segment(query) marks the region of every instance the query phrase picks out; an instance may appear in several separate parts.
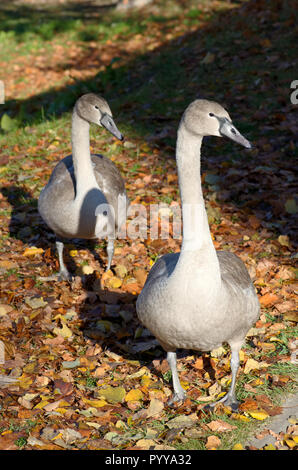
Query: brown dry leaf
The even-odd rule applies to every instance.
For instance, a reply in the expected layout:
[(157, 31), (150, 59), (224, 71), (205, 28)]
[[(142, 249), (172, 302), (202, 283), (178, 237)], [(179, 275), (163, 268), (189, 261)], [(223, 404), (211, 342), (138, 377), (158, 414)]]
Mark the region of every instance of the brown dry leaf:
[(264, 276), (275, 268), (275, 263), (267, 259), (266, 259), (259, 261), (256, 266), (256, 272), (259, 277), (264, 277)]
[(285, 314), (284, 315), (284, 319), (290, 321), (296, 322), (297, 324), (298, 320), (298, 312), (296, 311), (292, 311), (294, 312), (288, 312)]
[(259, 298), (259, 299), (261, 306), (266, 307), (272, 306), (273, 305), (277, 303), (280, 299), (281, 298), (277, 295), (273, 293), (268, 292)]
[(200, 370), (204, 369), (204, 364), (203, 359), (204, 358), (200, 357), (198, 358), (197, 358), (195, 362), (192, 366), (193, 367), (198, 370)]
[(247, 398), (239, 405), (239, 409), (242, 411), (257, 411), (259, 407), (259, 405), (257, 401), (251, 398)]
[(155, 369), (163, 374), (169, 370), (169, 365), (167, 360), (165, 359), (164, 358), (161, 362), (159, 359), (154, 359), (152, 362)]
[(7, 260), (0, 260), (0, 270), (1, 268), (4, 269), (8, 270), (11, 269), (19, 267), (17, 266), (19, 265), (15, 262)]
[(147, 278), (148, 273), (142, 268), (138, 268), (134, 270), (134, 275), (139, 284), (143, 287)]
[(294, 300), (288, 300), (277, 304), (275, 304), (275, 308), (281, 313), (285, 313), (293, 310), (294, 311), (296, 307), (296, 304)]
[(275, 276), (276, 279), (288, 280), (289, 279), (295, 279), (295, 273), (294, 269), (292, 269), (286, 266), (281, 266)]
[(220, 420), (214, 420), (207, 424), (208, 428), (212, 430), (210, 431), (217, 432), (224, 432), (231, 431), (234, 429), (236, 429), (236, 426), (230, 424), (224, 421), (219, 419)]
[(250, 373), (253, 370), (257, 370), (265, 368), (270, 366), (271, 365), (263, 361), (262, 362), (258, 362), (255, 360), (251, 358), (249, 358), (246, 363), (245, 365), (244, 372), (246, 374)]
[(286, 235), (280, 235), (278, 238), (278, 243), (279, 241), (280, 245), (289, 247), (291, 246), (290, 243), (289, 237)]
[(8, 432), (6, 433), (2, 433), (0, 436), (0, 450), (16, 450), (19, 448), (18, 447), (15, 443), (19, 436), (20, 438), (20, 433), (12, 432)]
[(128, 272), (128, 271), (125, 265), (121, 264), (119, 264), (114, 268), (116, 273), (116, 274), (118, 278), (123, 279), (124, 279)]
[(248, 222), (251, 227), (255, 230), (259, 228), (261, 224), (260, 220), (256, 217), (256, 216), (252, 215), (248, 217)]
[(140, 285), (136, 282), (128, 282), (123, 285), (123, 289), (128, 292), (134, 295), (139, 294), (141, 290)]
[(207, 450), (216, 450), (221, 444), (221, 440), (216, 436), (212, 435), (207, 438), (206, 447)]
[(9, 305), (5, 304), (0, 304), (0, 317), (6, 315), (13, 310), (13, 307)]
[(136, 442), (136, 446), (141, 449), (144, 450), (148, 450), (156, 447), (156, 442), (154, 440), (150, 439), (140, 439), (140, 440)]
[(147, 418), (154, 417), (155, 417), (160, 414), (163, 410), (164, 408), (164, 404), (162, 401), (155, 398), (151, 398), (150, 403), (147, 412)]

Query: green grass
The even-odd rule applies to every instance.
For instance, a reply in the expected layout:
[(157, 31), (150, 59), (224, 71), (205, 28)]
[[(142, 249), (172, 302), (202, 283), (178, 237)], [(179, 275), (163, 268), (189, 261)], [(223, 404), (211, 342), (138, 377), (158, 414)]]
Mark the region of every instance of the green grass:
[[(248, 421), (242, 421), (226, 415), (219, 415), (215, 413), (206, 413), (206, 416), (200, 419), (201, 424), (220, 419), (237, 428), (231, 432), (221, 433), (211, 431), (206, 431), (202, 438), (190, 439), (185, 443), (180, 443), (174, 446), (178, 449), (183, 450), (193, 449), (194, 450), (204, 450), (207, 439), (209, 435), (216, 435), (221, 439), (220, 450), (231, 450), (235, 444), (241, 444), (244, 446), (253, 433), (255, 434), (258, 428), (264, 427), (265, 421), (258, 421), (252, 418)], [(278, 363), (271, 366), (267, 369), (267, 373), (290, 377), (294, 380), (282, 387), (272, 386), (268, 380), (264, 379), (264, 383), (256, 387), (259, 395), (263, 394), (269, 397), (276, 406), (280, 405), (285, 396), (290, 394), (297, 393), (298, 388), (297, 383), (297, 365), (285, 362), (286, 363)], [(245, 391), (244, 385), (255, 380), (257, 376), (250, 374), (245, 375), (243, 374), (238, 377), (237, 388), (237, 398), (241, 401), (249, 397), (255, 398), (255, 393)]]

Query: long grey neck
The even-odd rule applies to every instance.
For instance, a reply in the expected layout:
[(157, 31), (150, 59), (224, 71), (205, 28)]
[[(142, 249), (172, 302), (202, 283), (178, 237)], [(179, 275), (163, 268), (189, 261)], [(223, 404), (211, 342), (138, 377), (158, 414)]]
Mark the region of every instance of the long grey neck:
[(92, 164), (90, 152), (89, 123), (80, 117), (74, 109), (72, 117), (72, 133), (71, 137), (72, 145), (72, 154), (74, 169), (76, 184), (76, 199), (80, 199), (82, 197), (92, 188), (97, 186), (97, 184)]
[(219, 279), (220, 273), (217, 255), (212, 240), (209, 227), (207, 213), (206, 213), (201, 183), (200, 164), (201, 166), (200, 157), (201, 147), (203, 138), (192, 134), (187, 131), (183, 122), (179, 125), (176, 152), (176, 158), (178, 170), (179, 185), (182, 207), (183, 229), (183, 235), (181, 251), (177, 268), (185, 265), (207, 266), (212, 268), (214, 279)]

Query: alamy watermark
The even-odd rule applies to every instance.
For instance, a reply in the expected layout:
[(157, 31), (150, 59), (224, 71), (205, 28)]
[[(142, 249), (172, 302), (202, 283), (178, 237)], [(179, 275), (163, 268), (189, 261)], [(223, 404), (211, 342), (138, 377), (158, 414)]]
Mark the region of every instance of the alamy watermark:
[[(134, 240), (139, 239), (149, 239), (153, 240), (160, 239), (166, 240), (170, 238), (177, 239), (181, 239), (182, 233), (182, 217), (183, 219), (183, 236), (191, 240), (197, 237), (199, 233), (203, 233), (204, 229), (208, 224), (206, 211), (204, 203), (192, 204), (184, 204), (182, 210), (178, 203), (167, 205), (166, 203), (152, 204), (146, 206), (142, 204), (132, 204), (127, 208), (121, 196), (118, 199), (117, 215), (113, 206), (109, 204), (101, 204), (97, 206), (95, 213), (97, 220), (95, 232), (97, 238), (111, 238), (130, 239)], [(118, 223), (114, 223), (117, 219)]]
[(291, 83), (290, 88), (295, 90), (291, 93), (290, 98), (292, 104), (297, 105), (298, 103), (298, 80), (293, 80)]
[(0, 365), (5, 363), (5, 349), (4, 342), (0, 340)]

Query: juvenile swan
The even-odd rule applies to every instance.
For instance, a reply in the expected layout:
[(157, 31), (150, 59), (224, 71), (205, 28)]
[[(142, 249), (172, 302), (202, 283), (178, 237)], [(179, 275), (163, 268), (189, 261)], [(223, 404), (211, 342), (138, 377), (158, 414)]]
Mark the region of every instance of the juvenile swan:
[(60, 267), (59, 279), (70, 280), (71, 276), (63, 262), (63, 241), (59, 238), (77, 238), (90, 239), (108, 237), (107, 251), (108, 257), (107, 269), (110, 268), (113, 256), (114, 248), (115, 229), (121, 226), (125, 220), (128, 201), (123, 180), (114, 163), (104, 156), (90, 153), (89, 130), (90, 122), (104, 127), (118, 139), (123, 141), (123, 137), (113, 120), (112, 113), (108, 104), (103, 98), (92, 93), (88, 93), (80, 97), (75, 104), (72, 116), (72, 132), (71, 136), (72, 154), (62, 159), (55, 167), (47, 184), (40, 194), (38, 208), (41, 217), (57, 236), (56, 241)]
[(233, 253), (222, 251), (216, 252), (211, 237), (204, 203), (200, 178), (200, 152), (203, 136), (226, 136), (247, 148), (251, 148), (250, 144), (234, 126), (227, 111), (217, 103), (204, 100), (196, 100), (189, 105), (183, 115), (179, 126), (176, 150), (176, 157), (182, 206), (183, 232), (181, 252), (166, 255), (159, 259), (152, 268), (137, 301), (137, 312), (139, 319), (155, 336), (167, 353), (167, 359), (171, 369), (174, 392), (171, 402), (185, 399), (185, 393), (179, 381), (176, 364), (176, 348), (182, 348), (209, 351), (226, 342), (231, 346), (231, 360), (232, 382), (230, 390), (221, 401), (235, 409), (238, 405), (235, 393), (236, 376), (239, 366), (239, 351), (244, 341), (246, 333), (259, 316), (259, 302), (249, 275), (243, 262)]

